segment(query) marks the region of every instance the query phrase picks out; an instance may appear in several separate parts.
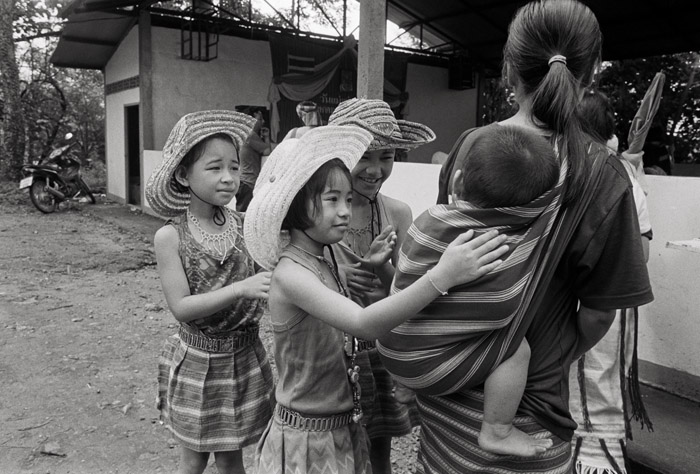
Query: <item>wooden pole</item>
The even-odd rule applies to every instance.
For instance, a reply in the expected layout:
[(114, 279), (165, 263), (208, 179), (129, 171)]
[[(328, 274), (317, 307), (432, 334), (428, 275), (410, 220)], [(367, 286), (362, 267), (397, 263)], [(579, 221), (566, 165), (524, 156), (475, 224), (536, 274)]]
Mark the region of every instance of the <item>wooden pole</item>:
[(357, 96), (361, 98), (383, 99), (384, 65), (384, 47), (386, 39), (386, 0), (360, 0), (360, 36), (358, 48), (358, 61)]

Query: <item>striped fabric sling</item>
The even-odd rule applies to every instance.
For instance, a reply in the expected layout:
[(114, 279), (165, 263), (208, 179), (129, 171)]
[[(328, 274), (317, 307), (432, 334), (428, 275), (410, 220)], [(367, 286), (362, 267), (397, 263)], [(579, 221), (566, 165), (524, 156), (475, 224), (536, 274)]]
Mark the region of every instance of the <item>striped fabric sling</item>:
[[(398, 382), (423, 395), (444, 395), (482, 384), (490, 372), (517, 349), (534, 315), (530, 305), (543, 276), (547, 282), (554, 270), (546, 262), (558, 260), (563, 251), (562, 238), (567, 243), (574, 229), (562, 227), (567, 211), (562, 205), (568, 168), (567, 160), (562, 160), (559, 181), (554, 188), (527, 205), (512, 208), (478, 209), (464, 202), (434, 206), (420, 216), (411, 227), (402, 248), (391, 293), (402, 291), (435, 266), (448, 244), (461, 233), (473, 228), (478, 235), (495, 228), (508, 236), (509, 251), (504, 257), (504, 263), (495, 271), (471, 283), (452, 288), (447, 295), (438, 297), (414, 318), (400, 325), (379, 340), (377, 346), (385, 366)], [(607, 153), (593, 153), (592, 176), (588, 183), (585, 202), (574, 206), (574, 223), (578, 221), (598, 180)]]

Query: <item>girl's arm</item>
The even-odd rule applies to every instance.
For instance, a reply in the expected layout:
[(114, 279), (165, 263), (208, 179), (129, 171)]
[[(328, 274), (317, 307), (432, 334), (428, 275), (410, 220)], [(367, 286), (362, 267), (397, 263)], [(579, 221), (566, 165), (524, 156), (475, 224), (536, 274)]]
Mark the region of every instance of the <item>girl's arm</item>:
[(154, 242), (157, 264), (162, 286), (166, 301), (174, 317), (181, 322), (187, 322), (206, 317), (211, 315), (234, 304), (239, 298), (257, 298), (266, 299), (268, 294), (271, 274), (267, 272), (262, 272), (246, 279), (207, 293), (196, 295), (191, 295), (186, 275), (178, 252), (179, 240), (177, 230), (171, 225), (165, 225), (156, 232)]
[(387, 211), (391, 214), (394, 225), (394, 230), (396, 234), (396, 240), (391, 259), (375, 271), (380, 279), (384, 288), (390, 289), (393, 279), (396, 265), (398, 264), (399, 255), (401, 247), (406, 237), (408, 229), (413, 222), (411, 209), (408, 205), (401, 201), (385, 197), (385, 204), (387, 207)]
[[(366, 265), (374, 268), (374, 274), (361, 269), (356, 265), (357, 270), (354, 274), (355, 278), (353, 282), (357, 284), (360, 291), (377, 291), (372, 286), (376, 280), (375, 275), (379, 278), (382, 286), (387, 292), (391, 286), (395, 272), (395, 268), (397, 264), (401, 247), (406, 237), (408, 229), (412, 223), (412, 213), (410, 207), (402, 201), (391, 198), (385, 197), (385, 205), (394, 225), (386, 227), (375, 240), (370, 248), (370, 252), (365, 257)], [(380, 265), (371, 265), (369, 261), (374, 259), (370, 257), (373, 249), (378, 248), (383, 252), (386, 246), (375, 246), (375, 244), (387, 236), (390, 230), (394, 232), (395, 236), (395, 241), (391, 250), (391, 254), (390, 259), (385, 261)]]
[(500, 265), (501, 261), (497, 259), (507, 251), (507, 246), (503, 245), (506, 236), (499, 236), (495, 230), (473, 239), (473, 231), (469, 231), (456, 238), (448, 247), (437, 265), (428, 273), (402, 292), (383, 299), (363, 309), (351, 300), (329, 289), (311, 272), (302, 268), (288, 259), (282, 259), (275, 270), (275, 282), (285, 300), (317, 318), (337, 328), (364, 339), (374, 340), (401, 323), (409, 319), (440, 294), (440, 290), (445, 291), (454, 286), (474, 280), (488, 273)]

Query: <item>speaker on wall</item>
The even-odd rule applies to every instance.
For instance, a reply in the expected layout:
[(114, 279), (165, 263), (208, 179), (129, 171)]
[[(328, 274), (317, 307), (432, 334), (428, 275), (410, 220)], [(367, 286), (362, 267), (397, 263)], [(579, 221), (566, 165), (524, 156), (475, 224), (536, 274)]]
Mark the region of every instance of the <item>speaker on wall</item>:
[(463, 90), (470, 89), (475, 87), (475, 73), (471, 61), (467, 57), (455, 55), (450, 58), (448, 69), (448, 88), (455, 90)]

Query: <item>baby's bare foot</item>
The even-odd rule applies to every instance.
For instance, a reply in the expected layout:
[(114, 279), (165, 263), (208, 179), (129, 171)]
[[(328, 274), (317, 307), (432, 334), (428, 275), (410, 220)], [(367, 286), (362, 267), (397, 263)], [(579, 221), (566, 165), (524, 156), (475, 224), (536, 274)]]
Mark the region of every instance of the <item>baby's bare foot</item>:
[(511, 455), (526, 457), (531, 457), (544, 452), (553, 445), (552, 439), (537, 439), (529, 435), (510, 424), (495, 424), (483, 422), (478, 441), (480, 447), (485, 450), (496, 454)]

